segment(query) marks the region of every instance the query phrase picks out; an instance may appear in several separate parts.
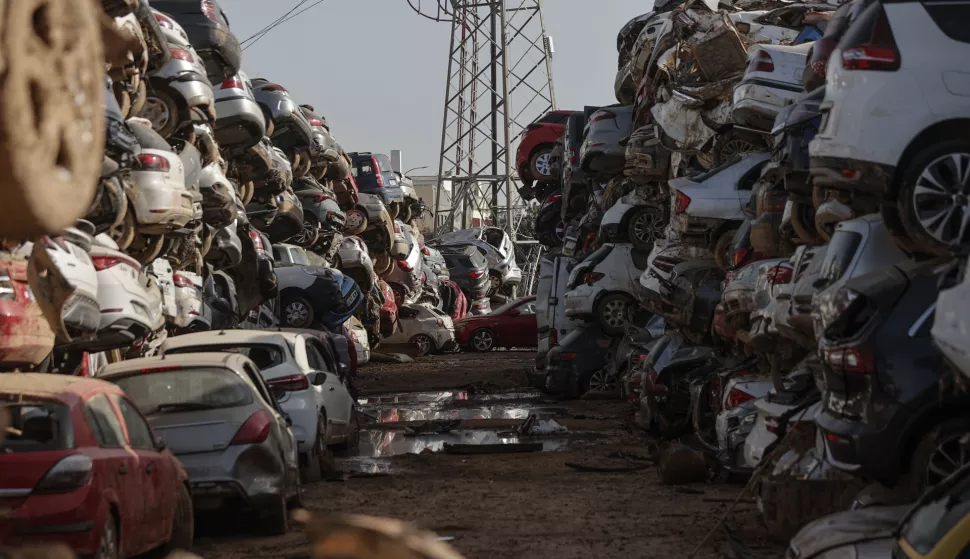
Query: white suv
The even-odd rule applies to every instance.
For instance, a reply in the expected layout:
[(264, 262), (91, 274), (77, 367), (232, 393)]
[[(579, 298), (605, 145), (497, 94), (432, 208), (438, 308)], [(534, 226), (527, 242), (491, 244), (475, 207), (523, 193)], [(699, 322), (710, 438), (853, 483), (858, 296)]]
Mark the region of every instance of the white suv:
[(904, 249), (940, 254), (950, 245), (965, 243), (970, 214), (970, 82), (967, 60), (970, 56), (970, 4), (959, 2), (921, 2), (905, 0), (896, 2), (874, 2), (866, 8), (845, 35), (829, 59), (825, 99), (821, 107), (823, 118), (819, 133), (810, 145), (811, 171), (816, 186), (852, 192), (854, 208), (862, 214), (880, 204), (885, 221)]

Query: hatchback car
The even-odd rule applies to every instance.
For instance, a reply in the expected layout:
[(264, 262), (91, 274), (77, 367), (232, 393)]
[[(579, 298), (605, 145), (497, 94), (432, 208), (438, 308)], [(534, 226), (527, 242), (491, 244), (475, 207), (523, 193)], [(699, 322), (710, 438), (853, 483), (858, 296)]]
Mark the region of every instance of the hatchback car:
[(486, 297), (489, 289), (488, 266), (486, 259), (475, 247), (464, 245), (456, 246), (442, 246), (438, 248), (447, 265), (449, 271), (450, 279), (460, 286), (462, 290), (470, 301), (478, 300)]
[(758, 45), (748, 53), (748, 66), (742, 79), (734, 89), (732, 115), (737, 124), (763, 130), (770, 130), (779, 111), (799, 98), (803, 93), (801, 76), (811, 44), (804, 44), (796, 46), (770, 45)]
[(647, 255), (634, 250), (630, 243), (607, 243), (592, 253), (585, 259), (574, 267), (570, 275), (565, 296), (565, 313), (567, 317), (597, 320), (607, 333), (616, 335), (624, 332), (629, 323), (630, 318), (629, 314), (636, 301), (638, 279), (647, 266)]
[(359, 192), (373, 194), (379, 196), (393, 219), (397, 218), (404, 205), (404, 194), (397, 176), (394, 171), (389, 158), (383, 154), (375, 154), (368, 152), (355, 152), (348, 154), (353, 162), (351, 172), (356, 182)]
[(228, 18), (216, 0), (154, 0), (151, 6), (171, 16), (184, 27), (192, 44), (203, 58), (209, 78), (214, 82), (227, 79), (239, 71), (241, 62), (241, 50), (239, 41), (230, 30)]
[(536, 182), (549, 182), (554, 180), (551, 172), (550, 157), (557, 140), (565, 133), (566, 123), (573, 111), (557, 110), (547, 113), (534, 122), (528, 125), (522, 133), (516, 153), (515, 165), (520, 179), (526, 187), (531, 187)]
[(267, 122), (264, 114), (254, 97), (249, 77), (241, 71), (215, 85), (215, 101), (216, 119), (214, 133), (221, 148), (242, 151), (258, 143), (267, 133)]
[(536, 297), (533, 296), (511, 302), (498, 308), (490, 314), (481, 316), (471, 316), (455, 321), (456, 338), (460, 346), (479, 352), (487, 352), (497, 347), (516, 348), (531, 348), (537, 346)]
[(187, 472), (161, 439), (155, 436), (133, 399), (116, 386), (101, 380), (62, 375), (9, 373), (0, 376), (0, 408), (12, 423), (0, 441), (0, 506), (4, 519), (0, 526), (0, 542), (15, 546), (58, 542), (67, 544), (76, 554), (102, 558), (124, 558), (144, 553), (161, 545), (174, 549), (191, 549), (194, 532), (194, 513)]
[(438, 352), (450, 351), (456, 347), (454, 324), (451, 317), (438, 309), (430, 306), (417, 304), (400, 306), (398, 312), (400, 331), (391, 336), (387, 337), (384, 341), (388, 343), (409, 343), (415, 345), (420, 356)]
[(614, 106), (598, 110), (590, 116), (584, 135), (584, 140), (580, 152), (581, 165), (586, 176), (598, 180), (607, 180), (622, 171), (626, 160), (626, 148), (619, 143), (632, 133), (634, 106)]

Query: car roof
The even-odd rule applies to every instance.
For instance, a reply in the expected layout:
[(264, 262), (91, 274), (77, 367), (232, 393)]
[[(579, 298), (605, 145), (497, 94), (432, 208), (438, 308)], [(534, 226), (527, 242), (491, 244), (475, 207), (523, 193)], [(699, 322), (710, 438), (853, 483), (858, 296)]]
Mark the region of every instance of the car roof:
[(159, 357), (151, 357), (127, 360), (105, 366), (99, 372), (99, 377), (107, 379), (120, 374), (146, 369), (159, 369), (167, 367), (183, 367), (187, 368), (206, 367), (226, 368), (234, 370), (240, 369), (249, 359), (241, 354), (220, 352), (213, 352), (203, 353), (196, 353), (176, 354)]
[(123, 393), (118, 387), (110, 383), (94, 378), (44, 373), (5, 373), (0, 375), (0, 393), (51, 398), (58, 399), (63, 401), (76, 398), (80, 399), (87, 395), (106, 392), (119, 394)]
[(287, 340), (283, 336), (284, 332), (259, 330), (222, 330), (179, 335), (168, 338), (161, 347), (165, 349), (201, 345), (220, 345), (240, 343), (272, 343), (279, 344)]

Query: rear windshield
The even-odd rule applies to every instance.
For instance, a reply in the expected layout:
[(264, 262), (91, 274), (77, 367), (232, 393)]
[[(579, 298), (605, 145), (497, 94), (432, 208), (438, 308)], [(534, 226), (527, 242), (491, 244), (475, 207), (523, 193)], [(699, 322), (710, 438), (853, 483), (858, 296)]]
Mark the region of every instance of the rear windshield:
[(819, 278), (819, 283), (826, 286), (842, 278), (855, 255), (863, 239), (861, 234), (855, 232), (839, 230), (833, 234), (823, 261)]
[(281, 365), (286, 362), (286, 357), (280, 347), (272, 344), (227, 344), (221, 345), (187, 346), (167, 349), (164, 354), (211, 353), (221, 352), (242, 354), (247, 357), (261, 370)]
[(382, 173), (386, 175), (394, 176), (394, 172), (390, 160), (386, 155), (381, 154), (377, 154), (373, 156), (376, 159)]
[(192, 369), (132, 375), (112, 381), (122, 388), (143, 413), (147, 415), (226, 408), (248, 405), (253, 403), (252, 388), (233, 372), (222, 369)]
[(472, 262), (471, 258), (467, 256), (461, 256), (447, 255), (444, 257), (448, 267), (475, 268), (476, 266)]
[[(0, 403), (0, 427), (4, 427), (0, 434), (0, 453), (32, 452), (68, 449), (74, 447), (73, 432), (68, 406), (56, 403), (37, 400), (35, 401), (19, 401), (15, 403)], [(1, 401), (5, 395), (0, 395)]]

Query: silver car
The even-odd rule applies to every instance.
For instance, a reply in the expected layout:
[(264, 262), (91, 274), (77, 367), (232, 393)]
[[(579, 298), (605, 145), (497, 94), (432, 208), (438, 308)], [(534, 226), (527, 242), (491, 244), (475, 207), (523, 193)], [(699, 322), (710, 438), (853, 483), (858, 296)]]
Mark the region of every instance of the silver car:
[(626, 148), (619, 143), (632, 134), (634, 106), (629, 105), (604, 108), (592, 114), (586, 126), (585, 139), (580, 149), (580, 160), (583, 171), (595, 181), (602, 182), (623, 171), (626, 160)]
[(268, 534), (279, 535), (288, 532), (288, 507), (302, 505), (296, 442), (288, 425), (289, 420), (267, 386), (254, 363), (242, 354), (206, 353), (128, 360), (106, 366), (98, 376), (120, 386), (141, 410), (157, 435), (182, 462), (188, 475), (195, 511), (232, 510), (244, 509), (261, 517), (260, 525)]
[(521, 283), (522, 273), (516, 262), (515, 255), (515, 246), (512, 240), (504, 230), (496, 227), (474, 227), (445, 234), (440, 236), (429, 243), (434, 247), (469, 245), (475, 246), (488, 262), (491, 285), (490, 295), (501, 289), (510, 297), (515, 298), (515, 288)]
[(242, 71), (215, 87), (215, 108), (216, 112), (215, 137), (221, 147), (236, 151), (242, 151), (258, 143), (267, 133), (267, 123), (264, 113), (256, 101), (247, 75)]

